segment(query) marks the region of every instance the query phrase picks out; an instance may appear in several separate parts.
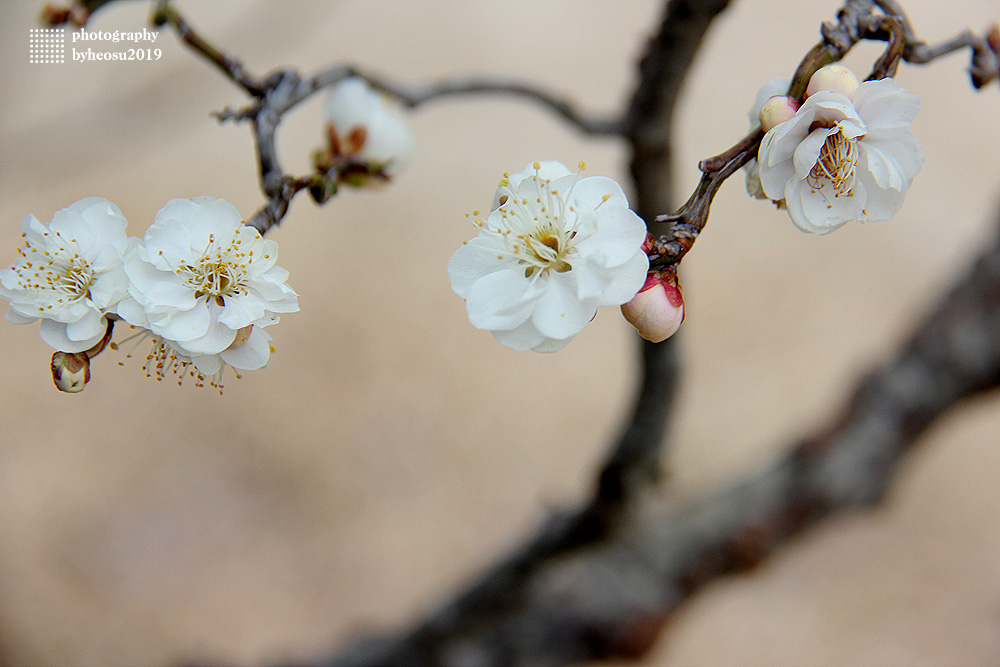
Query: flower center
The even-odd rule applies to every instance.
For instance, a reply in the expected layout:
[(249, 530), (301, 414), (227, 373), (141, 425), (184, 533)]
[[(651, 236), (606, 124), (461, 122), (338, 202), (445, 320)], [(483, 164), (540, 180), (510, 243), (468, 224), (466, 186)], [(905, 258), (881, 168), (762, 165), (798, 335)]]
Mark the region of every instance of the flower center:
[(838, 129), (835, 133), (828, 135), (820, 151), (819, 157), (807, 176), (807, 181), (814, 191), (821, 191), (827, 183), (831, 184), (835, 192), (834, 196), (853, 196), (853, 189), (855, 182), (858, 159), (857, 139), (848, 137), (843, 133), (842, 129)]
[[(577, 241), (579, 218), (576, 209), (568, 203), (583, 168), (583, 162), (567, 192), (561, 193), (553, 189), (551, 180), (543, 178), (537, 173), (541, 165), (535, 163), (536, 173), (529, 177), (534, 184), (534, 196), (519, 196), (510, 190), (498, 198), (501, 225), (495, 226), (481, 220), (475, 220), (475, 224), (487, 233), (502, 240), (510, 254), (497, 257), (502, 260), (507, 257), (523, 269), (526, 278), (546, 274), (551, 270), (560, 273), (570, 271)], [(500, 187), (509, 187), (506, 175)]]
[[(234, 240), (227, 249), (213, 252), (207, 251), (197, 262), (181, 264), (176, 273), (194, 290), (196, 298), (204, 297), (213, 298), (219, 306), (225, 306), (225, 297), (246, 292), (243, 280), (246, 273), (247, 263), (239, 260), (242, 255), (238, 251), (239, 240)], [(209, 239), (210, 247), (215, 239), (210, 235)]]
[(89, 289), (93, 279), (94, 272), (87, 261), (76, 252), (71, 245), (75, 246), (75, 240), (55, 247), (49, 244), (48, 249), (38, 247), (25, 239), (25, 248), (17, 250), (22, 260), (19, 264), (10, 268), (17, 276), (19, 287), (34, 292), (43, 299), (50, 302), (38, 307), (40, 311), (74, 302), (82, 298), (90, 298)]
[(526, 265), (525, 274), (527, 278), (539, 270), (544, 271), (551, 269), (561, 273), (568, 271), (572, 268), (566, 257), (572, 246), (571, 241), (576, 234), (575, 230), (567, 234), (565, 230), (553, 224), (545, 224), (526, 235), (519, 235), (528, 253), (520, 253), (520, 247), (515, 246), (514, 251), (520, 263)]

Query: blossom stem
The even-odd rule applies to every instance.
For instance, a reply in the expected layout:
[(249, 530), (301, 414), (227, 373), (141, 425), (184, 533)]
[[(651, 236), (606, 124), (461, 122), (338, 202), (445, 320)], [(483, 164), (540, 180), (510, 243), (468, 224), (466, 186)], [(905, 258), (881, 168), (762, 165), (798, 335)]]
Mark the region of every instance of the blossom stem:
[(262, 97), (267, 90), (265, 82), (259, 80), (248, 73), (241, 62), (217, 48), (198, 34), (168, 0), (158, 0), (151, 17), (151, 23), (158, 27), (168, 23), (176, 30), (185, 43), (219, 68), (232, 80), (241, 86), (250, 94), (256, 97)]
[(106, 318), (107, 322), (106, 331), (100, 341), (92, 347), (83, 352), (89, 358), (93, 358), (102, 352), (108, 345), (112, 339), (116, 317), (112, 315), (107, 315)]

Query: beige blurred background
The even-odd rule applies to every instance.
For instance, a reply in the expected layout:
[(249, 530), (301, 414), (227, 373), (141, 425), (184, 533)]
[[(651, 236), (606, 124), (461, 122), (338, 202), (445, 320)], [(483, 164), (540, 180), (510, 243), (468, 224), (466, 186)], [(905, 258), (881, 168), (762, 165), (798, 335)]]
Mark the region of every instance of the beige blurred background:
[[(276, 327), (271, 368), (228, 383), (225, 394), (146, 380), (138, 362), (109, 351), (94, 361), (92, 383), (82, 395), (60, 395), (48, 380), (49, 351), (33, 327), (0, 323), (0, 651), (11, 665), (154, 666), (190, 658), (248, 663), (311, 656), (369, 628), (406, 624), (534, 529), (551, 508), (580, 500), (627, 407), (635, 364), (629, 327), (609, 309), (556, 356), (512, 352), (470, 326), (444, 272), (450, 253), (474, 232), (462, 215), (487, 204), (500, 174), (537, 159), (587, 160), (589, 173), (625, 179), (625, 151), (617, 140), (587, 140), (527, 101), (479, 98), (442, 100), (411, 115), (420, 153), (395, 185), (381, 192), (345, 192), (321, 209), (300, 196), (274, 237), (303, 308)], [(924, 98), (914, 129), (927, 159), (898, 217), (815, 238), (797, 232), (786, 215), (745, 197), (741, 176), (726, 185), (682, 276), (689, 309), (681, 341), (688, 361), (669, 461), (674, 496), (694, 497), (767, 460), (794, 437), (832, 415), (855, 377), (882, 357), (995, 227), (1000, 177), (1000, 98), (996, 86), (976, 94), (967, 81), (965, 54), (899, 72), (900, 84)], [(999, 400), (994, 395), (958, 410), (932, 429), (904, 466), (882, 511), (841, 517), (801, 538), (755, 573), (712, 585), (678, 614), (646, 665), (994, 665), (1000, 662)], [(12, 260), (21, 216), (30, 212), (42, 219), (85, 195), (116, 201), (139, 236), (168, 198), (207, 195), (225, 198), (249, 215), (261, 204), (248, 128), (214, 123), (208, 112), (244, 102), (242, 94), (165, 32), (153, 44), (164, 52), (159, 62), (27, 64), (27, 39), (41, 0), (1, 0), (0, 47), (0, 250)], [(615, 110), (632, 89), (636, 59), (660, 12), (658, 0), (343, 0), (339, 1), (179, 0), (191, 23), (257, 72), (288, 63), (307, 70), (347, 60), (411, 83), (458, 73), (500, 72), (536, 80), (596, 111)], [(743, 0), (719, 19), (686, 85), (677, 127), (679, 197), (691, 191), (698, 159), (721, 151), (745, 134), (745, 109), (764, 80), (789, 75), (837, 7), (836, 2)], [(1000, 19), (996, 0), (908, 0), (905, 4), (920, 35), (935, 41)], [(318, 99), (291, 115), (279, 134), (285, 167), (302, 174), (320, 138)], [(91, 30), (141, 30), (149, 3), (129, 1), (96, 14)], [(878, 51), (870, 45), (847, 60), (862, 71)]]

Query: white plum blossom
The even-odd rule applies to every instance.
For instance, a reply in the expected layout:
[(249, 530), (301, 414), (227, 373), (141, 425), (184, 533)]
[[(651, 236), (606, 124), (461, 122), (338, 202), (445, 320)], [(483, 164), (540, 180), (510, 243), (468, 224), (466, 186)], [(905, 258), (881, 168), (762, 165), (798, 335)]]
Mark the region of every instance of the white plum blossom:
[(562, 348), (593, 319), (599, 306), (618, 306), (632, 299), (645, 282), (649, 261), (642, 247), (647, 232), (643, 221), (630, 209), (624, 192), (613, 179), (597, 176), (583, 178), (556, 161), (536, 162), (514, 175), (504, 175), (495, 194), (491, 212), (484, 219), (474, 218), (479, 234), (459, 248), (449, 260), (448, 271), (452, 289), (466, 301), (467, 314), (474, 327), (491, 331), (499, 342), (512, 349), (551, 353)]
[[(369, 173), (390, 177), (407, 165), (415, 153), (415, 140), (405, 121), (398, 112), (386, 105), (383, 94), (372, 89), (364, 79), (350, 76), (334, 85), (325, 103), (324, 112), (330, 131), (331, 151), (333, 156), (350, 158), (353, 162), (367, 165)], [(364, 184), (363, 178), (356, 184)]]
[(26, 324), (41, 319), (40, 333), (43, 340), (57, 350), (72, 353), (88, 350), (100, 342), (107, 330), (106, 313), (113, 312), (117, 304), (127, 293), (127, 280), (121, 265), (129, 244), (125, 233), (126, 221), (117, 206), (103, 198), (88, 196), (56, 212), (47, 227), (32, 215), (26, 215), (21, 222), (23, 246), (18, 249), (19, 258), (13, 266), (0, 272), (0, 294), (11, 303), (6, 319), (17, 324)]
[(286, 283), (289, 273), (276, 265), (277, 243), (263, 239), (255, 229), (244, 224), (237, 209), (224, 200), (207, 197), (171, 200), (157, 213), (143, 240), (127, 254), (124, 264), (129, 281), (129, 296), (120, 302), (116, 311), (126, 322), (153, 336), (154, 351), (148, 358), (157, 377), (170, 370), (181, 374), (192, 363), (204, 377), (220, 375), (225, 365), (251, 371), (266, 365), (270, 353), (269, 336), (260, 329), (278, 322), (278, 314), (298, 311), (297, 295)]
[(828, 233), (853, 220), (868, 221), (887, 220), (901, 208), (905, 194), (923, 159), (919, 144), (908, 127), (920, 110), (919, 98), (903, 90), (890, 78), (860, 83), (852, 99), (843, 93), (821, 90), (809, 96), (792, 119), (777, 125), (765, 134), (758, 155), (760, 181), (763, 192), (774, 201), (784, 199), (793, 222), (804, 231), (821, 234)]

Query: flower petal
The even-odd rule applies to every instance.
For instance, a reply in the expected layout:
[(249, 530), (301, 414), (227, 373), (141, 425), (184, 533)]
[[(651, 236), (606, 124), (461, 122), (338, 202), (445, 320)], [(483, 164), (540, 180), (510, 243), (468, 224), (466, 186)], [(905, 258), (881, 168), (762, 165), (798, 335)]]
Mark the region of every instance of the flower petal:
[(256, 370), (265, 367), (269, 359), (270, 351), (269, 336), (263, 331), (255, 327), (250, 336), (242, 345), (225, 349), (219, 355), (225, 363), (239, 370)]
[(551, 277), (538, 300), (532, 313), (532, 321), (537, 329), (548, 338), (566, 339), (576, 335), (596, 314), (597, 306), (592, 302), (582, 302), (577, 298), (573, 281), (567, 276), (558, 274)]
[(491, 332), (497, 341), (507, 347), (517, 351), (525, 351), (530, 350), (545, 343), (548, 339), (539, 332), (530, 319), (529, 319), (522, 324), (512, 329), (506, 330), (495, 330)]
[(594, 233), (579, 241), (575, 246), (580, 255), (584, 255), (591, 261), (608, 268), (618, 266), (630, 260), (643, 243), (647, 232), (645, 224), (639, 216), (627, 208), (618, 207), (599, 211), (594, 226)]
[[(793, 179), (786, 190), (786, 198), (789, 213), (795, 225), (804, 231), (819, 234), (826, 234), (853, 220), (857, 219), (865, 202), (865, 191), (859, 181), (855, 181), (854, 196), (826, 196), (822, 190), (813, 189), (805, 180)], [(824, 190), (833, 190), (829, 186)]]
[(868, 127), (875, 129), (902, 128), (909, 126), (916, 117), (922, 105), (918, 96), (907, 92), (898, 86), (892, 78), (885, 78), (877, 81), (866, 81), (861, 83), (855, 95), (855, 104), (859, 113)]
[(103, 329), (96, 335), (88, 339), (72, 340), (67, 335), (67, 325), (48, 319), (42, 319), (40, 329), (40, 336), (46, 343), (55, 349), (66, 352), (81, 352), (90, 348), (97, 344), (104, 335)]
[(897, 213), (903, 206), (906, 188), (898, 189), (881, 187), (876, 181), (874, 175), (863, 170), (860, 174), (861, 181), (867, 191), (867, 196), (864, 208), (859, 214), (859, 218), (862, 222), (887, 220)]
[(513, 329), (530, 317), (534, 303), (549, 286), (539, 289), (526, 277), (522, 269), (504, 269), (484, 276), (475, 282), (470, 288), (466, 302), (467, 313), (473, 326), (480, 329), (497, 330)]
[(447, 269), (451, 287), (455, 293), (463, 299), (467, 298), (472, 285), (483, 276), (505, 268), (498, 256), (505, 252), (491, 239), (486, 237), (478, 236), (466, 242), (453, 253), (447, 265)]
[(864, 147), (875, 149), (894, 164), (907, 184), (919, 173), (923, 160), (923, 156), (919, 143), (910, 130), (906, 128), (881, 129), (868, 135), (861, 144)]
[(593, 210), (599, 207), (620, 208), (628, 209), (627, 197), (619, 184), (611, 178), (600, 176), (582, 178), (573, 183), (576, 174), (553, 182), (553, 187), (568, 196), (568, 203), (581, 212)]

